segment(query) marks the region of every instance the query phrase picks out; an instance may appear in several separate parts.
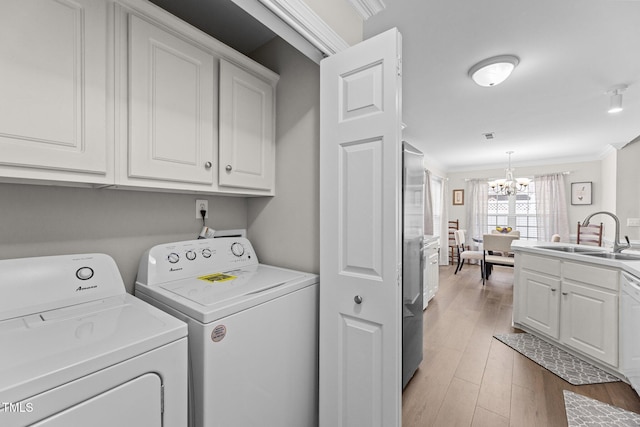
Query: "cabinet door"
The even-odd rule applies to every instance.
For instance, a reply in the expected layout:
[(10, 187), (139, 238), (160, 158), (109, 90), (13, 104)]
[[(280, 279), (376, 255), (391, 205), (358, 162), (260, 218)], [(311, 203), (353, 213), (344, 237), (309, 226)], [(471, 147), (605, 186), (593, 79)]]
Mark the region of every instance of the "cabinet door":
[(575, 282), (563, 281), (562, 286), (562, 301), (561, 342), (597, 359), (614, 366), (618, 366), (618, 298), (615, 293)]
[(433, 298), (437, 292), (439, 287), (439, 265), (438, 248), (434, 248), (430, 249), (430, 253), (428, 260), (428, 269), (429, 299)]
[[(1, 0), (0, 5), (0, 55), (1, 60), (0, 75), (0, 165), (24, 168), (90, 174), (89, 178), (78, 179), (89, 182), (103, 182), (108, 169), (107, 140), (107, 2), (84, 0)], [(62, 174), (56, 177), (65, 180), (75, 180)]]
[(274, 97), (274, 89), (271, 85), (227, 61), (220, 60), (220, 111), (219, 186), (225, 186), (264, 190), (272, 190), (274, 185), (275, 157), (273, 101)]
[(214, 74), (214, 56), (186, 39), (165, 31), (134, 15), (129, 15), (129, 118), (128, 177), (205, 184), (212, 184), (214, 174), (213, 156), (215, 141), (214, 103), (215, 99)]
[(515, 320), (555, 339), (559, 339), (559, 307), (560, 279), (547, 276), (524, 270), (520, 274), (519, 283), (522, 293), (520, 297), (520, 309), (519, 311), (521, 318)]

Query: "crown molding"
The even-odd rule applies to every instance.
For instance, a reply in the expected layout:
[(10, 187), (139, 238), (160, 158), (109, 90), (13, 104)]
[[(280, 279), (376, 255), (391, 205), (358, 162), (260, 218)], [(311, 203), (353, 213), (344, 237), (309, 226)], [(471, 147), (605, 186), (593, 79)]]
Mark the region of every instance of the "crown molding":
[(330, 27), (311, 9), (302, 0), (259, 0), (259, 2), (285, 22), (312, 44), (326, 56), (332, 55), (348, 48), (349, 44), (343, 39)]
[(371, 17), (383, 10), (386, 6), (382, 0), (349, 0), (350, 3), (362, 17), (366, 20)]

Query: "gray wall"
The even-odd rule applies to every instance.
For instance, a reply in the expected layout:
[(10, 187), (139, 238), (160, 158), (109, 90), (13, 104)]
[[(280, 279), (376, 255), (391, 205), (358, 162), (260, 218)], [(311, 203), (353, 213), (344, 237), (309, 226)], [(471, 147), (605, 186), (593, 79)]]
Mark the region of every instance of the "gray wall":
[(197, 238), (202, 225), (195, 217), (195, 199), (205, 199), (209, 201), (209, 218), (206, 224), (215, 229), (247, 228), (246, 199), (231, 197), (211, 197), (169, 193), (9, 184), (0, 184), (0, 259), (16, 258), (63, 254), (96, 252), (110, 254), (117, 263), (128, 291), (132, 292), (140, 257), (145, 250), (156, 244)]
[(624, 243), (624, 236), (628, 235), (630, 239), (635, 241), (640, 245), (640, 227), (627, 227), (627, 218), (640, 218), (640, 137), (634, 140), (618, 151), (617, 160), (616, 206), (616, 212), (621, 220), (621, 239)]
[(248, 235), (254, 246), (261, 262), (315, 273), (319, 273), (319, 67), (279, 38), (275, 39), (251, 55), (254, 59), (281, 75), (277, 90), (276, 131), (277, 140), (276, 181), (276, 196), (272, 198), (248, 198)]

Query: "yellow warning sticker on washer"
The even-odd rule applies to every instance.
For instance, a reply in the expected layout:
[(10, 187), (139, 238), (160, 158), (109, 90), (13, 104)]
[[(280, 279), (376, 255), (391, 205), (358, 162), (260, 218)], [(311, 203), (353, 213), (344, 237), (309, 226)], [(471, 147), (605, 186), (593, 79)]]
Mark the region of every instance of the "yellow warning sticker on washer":
[(198, 277), (199, 280), (202, 280), (212, 282), (222, 282), (236, 279), (238, 277), (236, 276), (230, 275), (222, 273), (216, 273), (212, 274)]

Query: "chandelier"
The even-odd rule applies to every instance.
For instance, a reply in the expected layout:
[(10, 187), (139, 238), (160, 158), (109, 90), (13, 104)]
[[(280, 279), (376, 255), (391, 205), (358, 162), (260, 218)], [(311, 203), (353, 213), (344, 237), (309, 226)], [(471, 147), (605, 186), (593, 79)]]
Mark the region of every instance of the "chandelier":
[(510, 162), (513, 151), (508, 151), (509, 161), (505, 179), (501, 179), (490, 181), (488, 183), (491, 190), (496, 194), (505, 195), (509, 196), (521, 192), (526, 191), (530, 181), (528, 178), (514, 178)]

